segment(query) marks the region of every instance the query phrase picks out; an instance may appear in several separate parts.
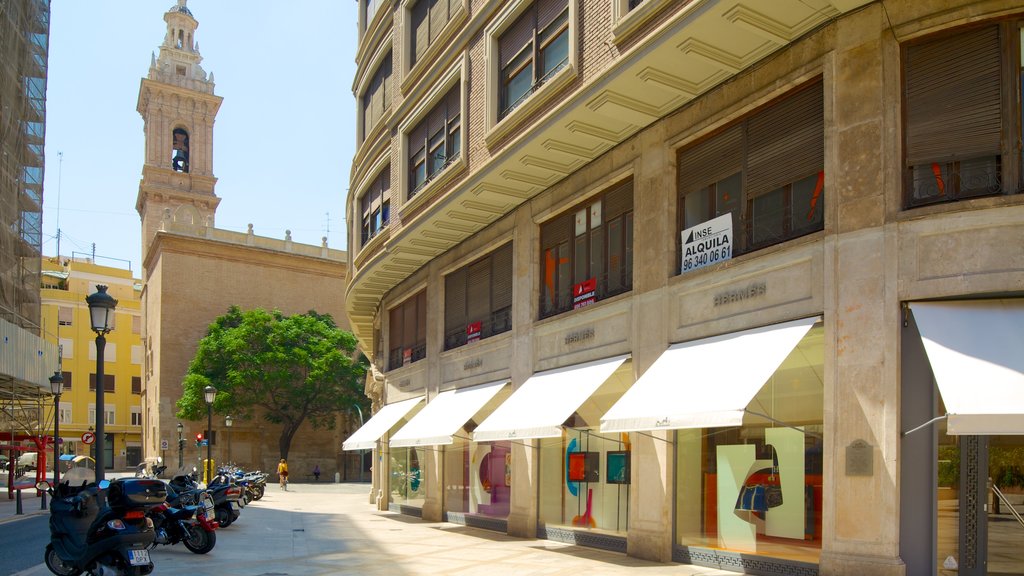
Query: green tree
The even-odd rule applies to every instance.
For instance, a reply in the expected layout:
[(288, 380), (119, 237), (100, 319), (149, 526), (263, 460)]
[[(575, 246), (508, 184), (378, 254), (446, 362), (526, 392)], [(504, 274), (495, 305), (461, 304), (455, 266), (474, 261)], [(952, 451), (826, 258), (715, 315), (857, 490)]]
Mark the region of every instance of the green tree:
[(282, 426), (278, 442), (281, 458), (287, 458), (293, 437), (307, 419), (315, 429), (332, 429), (338, 414), (356, 405), (367, 408), (368, 400), (363, 393), (363, 380), (366, 364), (365, 356), (356, 358), (356, 340), (352, 334), (338, 328), (331, 316), (311, 312), (290, 316), (258, 309), (243, 311), (233, 305), (227, 313), (214, 321), (201, 341), (184, 379), (182, 396), (176, 403), (179, 419), (200, 420), (208, 415), (203, 393), (205, 386), (212, 385), (218, 390), (212, 410), (219, 414), (230, 414), (241, 419), (261, 418)]

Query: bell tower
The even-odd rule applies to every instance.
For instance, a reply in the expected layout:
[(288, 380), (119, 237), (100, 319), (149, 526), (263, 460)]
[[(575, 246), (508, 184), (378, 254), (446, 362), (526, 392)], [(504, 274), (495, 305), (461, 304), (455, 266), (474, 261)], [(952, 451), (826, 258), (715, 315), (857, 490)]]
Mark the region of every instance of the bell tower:
[(216, 179), (213, 173), (213, 125), (223, 98), (214, 94), (214, 80), (212, 72), (208, 75), (200, 65), (202, 60), (195, 37), (198, 23), (187, 6), (187, 0), (179, 0), (164, 15), (167, 31), (157, 56), (152, 56), (148, 76), (141, 80), (137, 109), (144, 121), (145, 151), (143, 170), (136, 205), (142, 224), (142, 258), (145, 263), (153, 237), (162, 227), (171, 226), (178, 230), (198, 229), (207, 226), (213, 227), (215, 210), (220, 201), (214, 191)]

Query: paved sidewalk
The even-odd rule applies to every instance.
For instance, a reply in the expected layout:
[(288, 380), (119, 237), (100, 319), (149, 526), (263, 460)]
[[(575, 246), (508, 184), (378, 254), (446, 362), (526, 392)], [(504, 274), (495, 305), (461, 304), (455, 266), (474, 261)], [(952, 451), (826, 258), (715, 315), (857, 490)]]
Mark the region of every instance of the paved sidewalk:
[[(734, 575), (733, 573), (686, 565), (646, 562), (620, 554), (549, 541), (512, 538), (505, 534), (448, 523), (426, 522), (414, 517), (376, 510), (368, 502), (369, 484), (291, 484), (287, 493), (270, 484), (263, 499), (245, 508), (236, 524), (218, 531), (217, 547), (207, 555), (194, 555), (181, 545), (157, 547), (152, 553), (156, 574), (189, 574), (195, 576), (253, 575), (260, 576), (353, 574), (398, 576), (413, 575), (559, 576), (641, 574), (645, 576)], [(49, 574), (43, 563), (16, 576), (41, 576)], [(43, 556), (41, 550), (27, 553)]]

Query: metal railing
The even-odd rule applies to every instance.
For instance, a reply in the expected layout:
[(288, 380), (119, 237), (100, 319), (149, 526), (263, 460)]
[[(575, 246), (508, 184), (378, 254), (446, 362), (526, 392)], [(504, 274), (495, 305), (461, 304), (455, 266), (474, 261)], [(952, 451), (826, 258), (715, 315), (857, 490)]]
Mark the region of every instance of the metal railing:
[(998, 487), (994, 483), (990, 487), (993, 493), (1010, 512), (1010, 513), (1023, 528), (1024, 526), (1024, 518), (1009, 501)]

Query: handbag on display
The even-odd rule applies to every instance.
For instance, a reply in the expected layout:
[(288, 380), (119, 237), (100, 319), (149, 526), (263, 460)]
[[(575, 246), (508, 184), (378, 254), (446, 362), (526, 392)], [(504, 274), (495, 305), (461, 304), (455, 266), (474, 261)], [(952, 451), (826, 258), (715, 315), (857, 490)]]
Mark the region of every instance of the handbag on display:
[[(761, 469), (750, 475), (742, 486), (734, 510), (752, 512), (761, 517), (769, 508), (773, 508), (783, 505), (783, 500), (777, 454), (772, 446), (773, 462), (772, 467)], [(767, 478), (759, 482), (759, 476), (767, 473)]]

